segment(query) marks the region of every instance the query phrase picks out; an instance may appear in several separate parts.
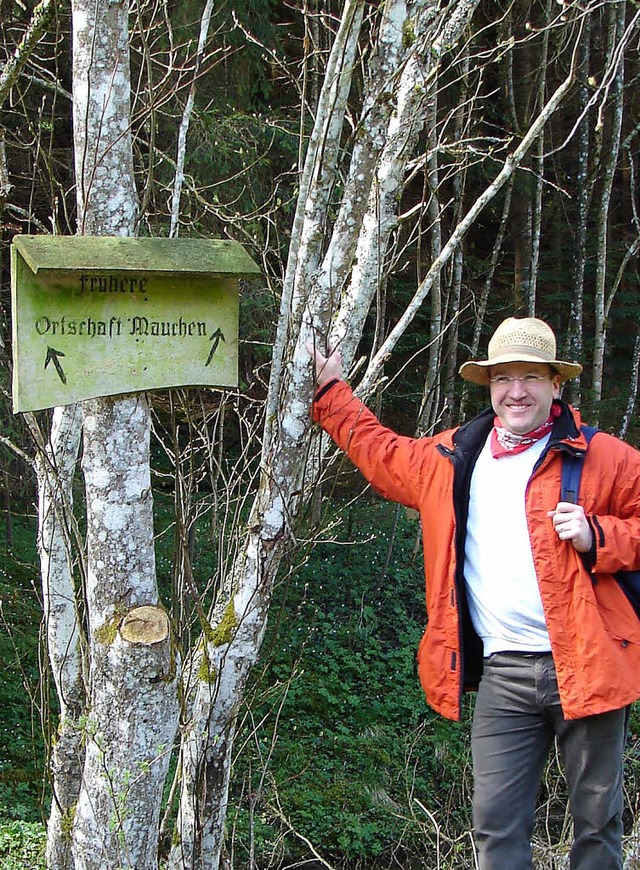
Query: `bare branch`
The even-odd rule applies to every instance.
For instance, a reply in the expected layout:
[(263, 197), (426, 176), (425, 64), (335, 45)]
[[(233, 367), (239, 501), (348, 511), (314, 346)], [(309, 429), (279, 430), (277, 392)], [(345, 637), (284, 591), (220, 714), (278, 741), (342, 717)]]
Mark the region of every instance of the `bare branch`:
[(429, 293), (436, 276), (448, 260), (482, 210), (495, 196), (512, 175), (538, 137), (541, 130), (560, 105), (573, 83), (575, 63), (572, 63), (569, 73), (540, 112), (519, 145), (507, 159), (501, 171), (491, 184), (478, 198), (457, 226), (444, 246), (440, 255), (432, 264), (410, 303), (385, 341), (380, 349), (372, 359), (358, 390), (359, 394), (365, 395), (371, 390), (386, 359), (415, 316), (423, 302)]
[(58, 5), (59, 0), (41, 0), (33, 12), (32, 18), (22, 39), (11, 57), (6, 63), (0, 75), (0, 108), (2, 107), (9, 93), (16, 82), (35, 47), (44, 33), (49, 22)]
[(186, 154), (186, 142), (191, 116), (195, 101), (197, 75), (202, 61), (210, 24), (214, 0), (207, 0), (201, 19), (198, 46), (194, 66), (194, 76), (179, 128), (176, 167), (171, 207), (171, 221), (169, 234), (172, 238), (178, 236), (180, 201), (184, 176), (184, 165)]

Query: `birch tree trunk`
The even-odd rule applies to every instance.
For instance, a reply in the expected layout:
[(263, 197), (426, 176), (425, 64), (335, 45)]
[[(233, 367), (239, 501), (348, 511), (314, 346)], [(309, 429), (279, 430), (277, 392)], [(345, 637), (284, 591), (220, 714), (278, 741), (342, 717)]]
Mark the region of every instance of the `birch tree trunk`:
[(291, 373), (285, 351), (299, 331), (300, 302), (307, 290), (310, 273), (317, 263), (329, 196), (333, 182), (340, 138), (364, 7), (361, 2), (347, 3), (333, 47), (304, 166), (278, 325), (268, 403), (273, 402), (277, 417), (267, 414), (267, 428), (262, 457), (263, 473), (242, 549), (227, 577), (194, 660), (190, 662), (186, 682), (188, 720), (183, 732), (180, 757), (182, 777), (177, 829), (169, 859), (170, 870), (215, 870), (219, 865), (223, 847), (231, 757), (236, 717), (250, 671), (262, 643), (275, 573), (282, 554), (282, 543), (290, 533), (290, 524), (297, 511), (304, 465), (301, 445), (308, 426), (308, 405), (300, 399), (311, 392), (311, 374), (306, 352), (299, 347), (294, 382), (282, 380)]
[[(195, 680), (189, 689), (189, 716), (181, 751), (182, 786), (176, 836), (170, 857), (170, 870), (218, 868), (222, 849), (235, 718), (246, 680), (262, 641), (275, 571), (291, 535), (302, 497), (309, 426), (308, 400), (312, 391), (312, 373), (306, 343), (315, 339), (326, 342), (327, 326), (340, 301), (339, 290), (355, 258), (361, 274), (377, 276), (371, 284), (361, 279), (348, 293), (350, 310), (358, 315), (340, 335), (354, 349), (361, 334), (365, 310), (377, 288), (391, 227), (397, 216), (399, 189), (421, 122), (414, 110), (424, 102), (420, 54), (428, 51), (427, 24), (435, 24), (436, 14), (429, 3), (410, 4), (390, 2), (385, 7), (372, 76), (341, 205), (327, 249), (321, 261), (330, 192), (335, 182), (336, 160), (363, 8), (361, 3), (347, 4), (332, 51), (304, 167), (284, 285), (270, 384), (262, 462), (263, 474), (243, 548), (225, 582), (225, 588), (189, 672)], [(440, 19), (442, 41), (432, 44), (435, 56), (458, 38), (468, 20), (461, 13), (453, 16), (453, 30)], [(357, 251), (368, 216), (374, 243), (369, 242)], [(407, 61), (398, 75), (395, 60), (404, 45)], [(377, 209), (382, 190), (394, 208)], [(459, 8), (469, 17), (477, 3), (460, 3)], [(392, 83), (398, 95), (395, 101), (390, 100), (388, 88)], [(370, 187), (369, 200), (362, 192)], [(344, 315), (344, 301), (338, 313)]]
[(53, 744), (50, 771), (53, 795), (47, 829), (46, 862), (50, 870), (70, 870), (72, 866), (70, 834), (81, 781), (84, 752), (80, 720), (86, 709), (85, 672), (82, 648), (84, 642), (77, 612), (77, 594), (74, 569), (78, 547), (74, 546), (73, 485), (79, 448), (81, 417), (79, 405), (54, 408), (49, 442), (43, 445), (34, 420), (28, 419), (37, 444), (38, 522), (38, 546), (48, 653), (60, 708), (60, 719)]
[(607, 323), (605, 318), (609, 216), (612, 188), (620, 146), (624, 69), (624, 54), (619, 50), (625, 25), (626, 2), (618, 2), (610, 7), (608, 12), (609, 18), (607, 56), (612, 78), (610, 89), (612, 93), (610, 127), (607, 146), (603, 151), (603, 162), (600, 176), (602, 185), (599, 196), (596, 223), (596, 263), (594, 297), (594, 339), (591, 416), (595, 426), (599, 423), (599, 404), (602, 392)]
[(627, 406), (620, 429), (617, 436), (622, 439), (626, 438), (631, 421), (633, 417), (637, 400), (640, 372), (640, 330), (636, 335), (631, 364), (629, 395)]
[[(439, 376), (441, 356), (443, 319), (442, 280), (440, 274), (434, 282), (431, 291), (431, 312), (429, 336), (429, 348), (427, 370), (417, 428), (418, 436), (430, 431), (435, 422), (439, 402), (440, 382)], [(427, 216), (429, 225), (430, 245), (429, 264), (433, 263), (441, 254), (442, 246), (442, 207), (440, 201), (440, 177), (438, 161), (438, 146), (437, 117), (438, 113), (437, 86), (434, 84), (428, 103), (426, 123), (426, 144), (427, 148), (426, 171), (428, 190)]]
[[(461, 305), (464, 262), (464, 245), (460, 244), (454, 254), (451, 287), (447, 309), (447, 322), (451, 323), (446, 342), (444, 381), (444, 398), (442, 416), (442, 426), (449, 429), (454, 423), (454, 396), (456, 383), (457, 353), (459, 334), (459, 317)], [(468, 47), (459, 66), (461, 79), (458, 106), (455, 112), (455, 128), (454, 139), (457, 143), (462, 141), (468, 128), (470, 109), (467, 103), (469, 92), (469, 52)], [(453, 181), (454, 201), (454, 223), (457, 224), (464, 212), (464, 201), (466, 189), (467, 166), (457, 168)]]
[[(83, 777), (73, 825), (73, 857), (75, 870), (153, 870), (157, 867), (158, 829), (161, 797), (177, 723), (177, 656), (168, 617), (160, 603), (156, 581), (149, 457), (150, 411), (145, 395), (86, 401), (83, 406), (84, 453), (83, 457), (87, 510), (87, 557), (86, 600), (90, 662), (88, 711), (83, 735), (86, 747)], [(73, 32), (74, 134), (79, 228), (85, 234), (132, 235), (137, 207), (134, 183), (130, 123), (130, 86), (127, 2), (111, 3), (104, 0), (73, 0)]]
[[(379, 155), (365, 215), (361, 224), (355, 223), (355, 251), (352, 271), (340, 299), (340, 305), (331, 327), (330, 344), (340, 347), (346, 371), (352, 363), (368, 312), (384, 267), (384, 260), (392, 233), (398, 223), (398, 204), (404, 182), (406, 168), (425, 121), (426, 98), (436, 78), (442, 57), (459, 41), (478, 3), (466, 1), (455, 4), (445, 22), (431, 3), (413, 3), (408, 29), (412, 36), (408, 52), (398, 74), (394, 112), (390, 115), (383, 146)], [(337, 220), (332, 240), (318, 277), (319, 287), (331, 284), (329, 264), (340, 246), (341, 225)], [(355, 154), (350, 168), (356, 180), (361, 174), (357, 164)]]
[[(513, 175), (507, 183), (499, 228), (492, 247), (488, 268), (477, 304), (477, 310), (469, 356), (472, 360), (478, 356), (482, 331), (484, 325), (488, 301), (495, 274), (502, 251), (510, 213), (514, 182)], [(465, 382), (460, 404), (459, 419), (464, 421), (469, 389)]]
[(492, 182), (478, 197), (454, 229), (443, 247), (440, 255), (431, 266), (414, 295), (380, 349), (372, 358), (358, 388), (360, 394), (367, 395), (371, 390), (378, 376), (386, 358), (391, 352), (412, 321), (423, 302), (429, 293), (435, 277), (449, 260), (472, 224), (482, 210), (511, 178), (524, 157), (532, 146), (544, 125), (561, 104), (573, 81), (573, 69), (570, 69), (566, 78), (556, 89), (536, 118), (518, 146), (507, 158), (501, 170)]
[(171, 238), (177, 237), (179, 233), (180, 201), (184, 179), (184, 167), (186, 156), (186, 141), (195, 100), (198, 75), (203, 57), (213, 9), (214, 0), (206, 0), (201, 19), (198, 46), (194, 63), (193, 78), (179, 128), (174, 184), (171, 203), (171, 221), (169, 234)]
[[(590, 42), (591, 36), (590, 19), (587, 15), (579, 41), (578, 56), (578, 102), (580, 119), (577, 131), (576, 204), (574, 253), (572, 275), (572, 290), (570, 322), (567, 337), (566, 360), (582, 360), (583, 340), (584, 292), (584, 284), (587, 255), (587, 230), (589, 209), (593, 184), (589, 184), (590, 134), (588, 113), (589, 92), (588, 83), (590, 59)], [(567, 384), (566, 397), (578, 407), (581, 403), (580, 376)]]
[(149, 407), (144, 396), (119, 399), (97, 399), (84, 403), (84, 470), (88, 511), (87, 546), (87, 604), (90, 650), (90, 703), (85, 730), (86, 760), (73, 833), (75, 870), (106, 868), (156, 869), (161, 795), (177, 723), (176, 656), (168, 616), (158, 601), (153, 544), (153, 526), (149, 463)]
[[(73, 482), (78, 455), (80, 432), (80, 411), (76, 405), (54, 409), (49, 437), (46, 443), (33, 417), (27, 414), (27, 420), (36, 448), (36, 469), (38, 500), (38, 522), (37, 543), (43, 599), (48, 654), (60, 709), (60, 716), (52, 746), (50, 769), (52, 799), (47, 827), (46, 862), (49, 870), (72, 870), (70, 831), (79, 792), (84, 752), (80, 719), (86, 708), (84, 661), (82, 651), (82, 634), (78, 620), (74, 569), (73, 520)], [(34, 9), (31, 20), (22, 38), (0, 73), (0, 109), (4, 103), (33, 51), (44, 34), (57, 5), (56, 0), (41, 0)], [(4, 146), (4, 131), (0, 131), (0, 204), (10, 189)]]
[[(528, 316), (536, 316), (537, 283), (540, 253), (543, 205), (545, 132), (543, 128), (538, 141), (538, 149), (532, 160), (534, 190), (532, 200), (531, 261), (529, 269), (530, 281), (527, 304), (527, 310)], [(550, 33), (549, 23), (551, 18), (551, 0), (547, 0), (544, 12), (543, 35), (540, 56), (537, 64), (538, 70), (537, 92), (535, 102), (536, 111), (544, 105), (544, 97), (546, 86), (546, 76), (548, 61)]]

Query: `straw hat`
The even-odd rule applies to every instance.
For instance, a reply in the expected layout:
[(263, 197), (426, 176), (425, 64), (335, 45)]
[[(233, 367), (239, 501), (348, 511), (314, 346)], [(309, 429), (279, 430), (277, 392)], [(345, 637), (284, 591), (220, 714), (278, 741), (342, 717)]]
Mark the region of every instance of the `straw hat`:
[(512, 317), (505, 320), (498, 326), (488, 344), (488, 360), (469, 361), (460, 366), (459, 373), (465, 380), (478, 384), (489, 385), (489, 367), (503, 363), (520, 362), (542, 363), (551, 365), (564, 381), (578, 376), (583, 369), (579, 363), (556, 360), (556, 341), (554, 333), (548, 324), (537, 318), (516, 318)]

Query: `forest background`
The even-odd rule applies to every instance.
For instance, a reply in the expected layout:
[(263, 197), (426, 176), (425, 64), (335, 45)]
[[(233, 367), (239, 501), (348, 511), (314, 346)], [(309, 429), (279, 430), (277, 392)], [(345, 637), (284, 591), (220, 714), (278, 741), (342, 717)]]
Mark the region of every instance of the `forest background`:
[[(483, 407), (486, 396), (455, 379), (458, 364), (484, 351), (488, 335), (505, 316), (536, 313), (554, 325), (563, 357), (584, 362), (584, 375), (565, 392), (589, 421), (640, 445), (637, 399), (640, 341), (638, 189), (638, 2), (603, 2), (283, 3), (260, 0), (218, 4), (143, 0), (128, 7), (131, 92), (129, 126), (137, 202), (134, 235), (231, 238), (241, 242), (263, 269), (262, 279), (242, 283), (239, 390), (184, 389), (151, 394), (151, 458), (157, 578), (160, 599), (176, 625), (187, 698), (190, 678), (214, 685), (211, 649), (230, 646), (226, 582), (259, 498), (268, 454), (287, 454), (273, 432), (275, 415), (286, 435), (286, 396), (292, 392), (307, 417), (313, 379), (299, 348), (307, 330), (321, 343), (340, 343), (354, 382), (390, 426), (419, 437), (466, 419)], [(270, 618), (253, 639), (245, 683), (235, 689), (229, 756), (229, 806), (217, 859), (201, 866), (473, 867), (469, 812), (468, 714), (461, 725), (444, 722), (426, 708), (414, 673), (415, 650), (425, 619), (419, 531), (415, 517), (376, 498), (344, 459), (333, 457), (307, 425), (297, 451), (306, 459), (290, 487), (293, 500), (266, 607)], [(72, 16), (81, 4), (1, 2), (0, 147), (3, 541), (1, 563), (0, 854), (3, 868), (44, 866), (44, 823), (49, 818), (49, 866), (66, 867), (50, 848), (69, 818), (63, 812), (52, 835), (51, 802), (59, 771), (55, 757), (69, 699), (60, 696), (43, 580), (42, 460), (51, 442), (51, 413), (11, 414), (11, 330), (8, 249), (15, 234), (92, 232), (90, 210), (81, 204), (72, 111), (79, 73), (72, 66)], [(540, 867), (561, 866), (570, 837), (561, 777), (554, 759), (545, 778), (535, 842)], [(153, 852), (175, 869), (180, 793), (180, 737), (165, 751), (168, 771)], [(79, 624), (88, 623), (86, 494), (74, 470), (68, 553), (78, 582), (73, 593)], [(637, 867), (640, 766), (634, 710), (627, 763), (626, 868)], [(81, 706), (76, 731), (86, 743), (96, 736), (86, 724), (90, 705)], [(85, 656), (92, 658), (92, 632), (87, 632)]]

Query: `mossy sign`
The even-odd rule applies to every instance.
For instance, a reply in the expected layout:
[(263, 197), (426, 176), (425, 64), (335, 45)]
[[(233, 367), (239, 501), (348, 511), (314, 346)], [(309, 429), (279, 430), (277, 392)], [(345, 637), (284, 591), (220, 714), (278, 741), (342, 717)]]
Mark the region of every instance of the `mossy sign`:
[(239, 278), (259, 274), (259, 269), (238, 243), (222, 240), (92, 237), (16, 236), (12, 243), (13, 399), (14, 412), (46, 408), (96, 397), (185, 385), (234, 386), (237, 382)]

